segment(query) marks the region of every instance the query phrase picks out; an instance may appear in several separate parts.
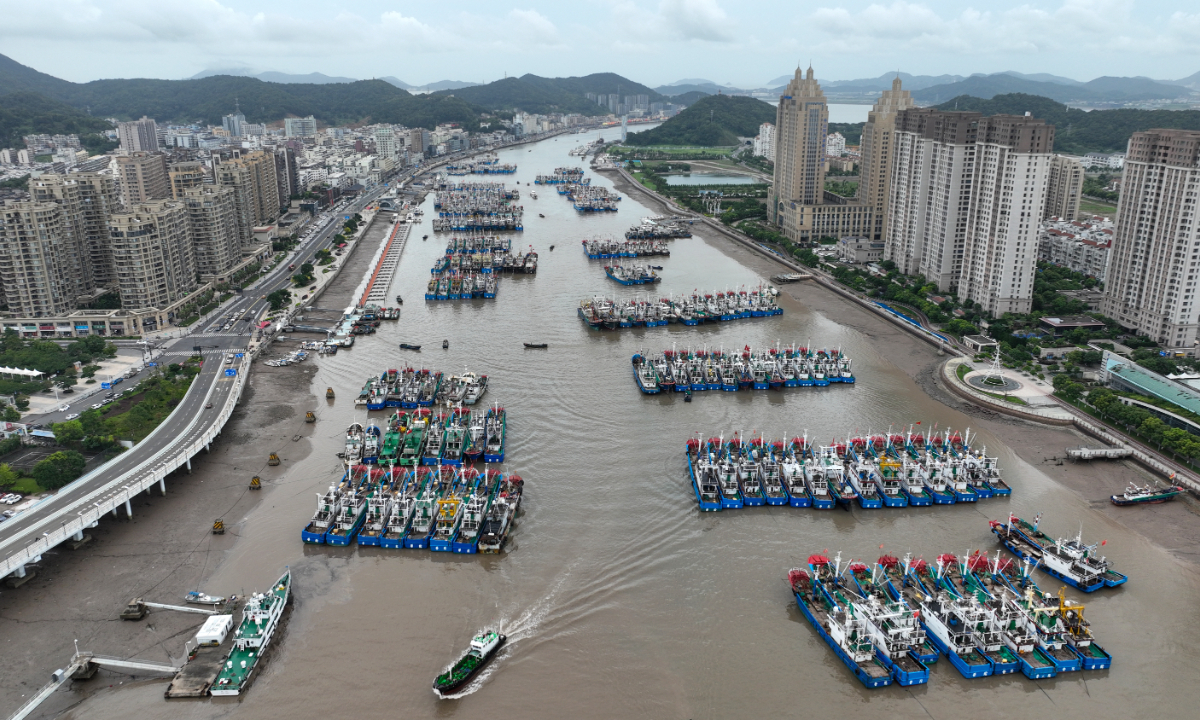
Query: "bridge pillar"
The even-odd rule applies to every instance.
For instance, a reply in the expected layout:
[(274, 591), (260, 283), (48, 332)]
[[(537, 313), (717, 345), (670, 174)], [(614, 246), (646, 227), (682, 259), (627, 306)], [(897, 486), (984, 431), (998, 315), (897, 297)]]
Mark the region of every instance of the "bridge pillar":
[(82, 541), (84, 537), (84, 533), (82, 529), (79, 529), (72, 537), (72, 539), (77, 542)]
[(116, 517), (118, 516), (118, 507), (120, 506), (114, 506), (113, 510), (112, 511), (113, 516)]
[(132, 517), (132, 510), (130, 501), (126, 498), (125, 505), (126, 512), (128, 518), (131, 519)]
[[(187, 469), (189, 474), (191, 474), (192, 470), (191, 462), (191, 458), (189, 457), (186, 461)], [(164, 493), (165, 495), (165, 491), (164, 489)]]
[[(165, 477), (159, 479), (159, 484), (160, 492), (164, 497), (166, 493), (165, 486)], [(189, 462), (189, 473), (190, 471), (190, 460)]]
[(13, 571), (12, 575), (18, 578), (25, 578), (27, 573), (24, 565), (20, 565)]

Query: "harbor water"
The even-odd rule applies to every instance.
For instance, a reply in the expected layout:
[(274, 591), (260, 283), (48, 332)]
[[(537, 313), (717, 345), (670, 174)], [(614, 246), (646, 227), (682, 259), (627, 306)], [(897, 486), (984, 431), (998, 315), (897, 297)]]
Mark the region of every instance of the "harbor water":
[[(932, 365), (935, 352), (917, 343), (887, 344), (869, 323), (852, 323), (804, 299), (808, 286), (780, 295), (783, 316), (688, 328), (680, 325), (606, 333), (589, 330), (575, 315), (579, 300), (594, 293), (633, 298), (640, 290), (606, 280), (602, 261), (587, 261), (579, 241), (597, 235), (617, 236), (652, 212), (627, 195), (616, 213), (579, 214), (551, 187), (526, 185), (538, 174), (581, 163), (567, 151), (596, 137), (595, 131), (501, 151), (500, 162), (519, 166), (504, 182), (520, 182), (526, 231), (513, 235), (513, 251), (532, 245), (541, 254), (537, 275), (502, 276), (496, 300), (436, 304), (421, 301), (431, 268), (451, 234), (432, 232), (432, 195), (404, 253), (387, 297), (404, 296), (402, 317), (333, 357), (321, 357), (311, 386), (297, 387), (289, 404), (318, 414), (309, 457), (263, 489), (261, 501), (244, 518), (226, 519), (240, 537), (203, 586), (212, 593), (260, 589), (291, 565), (295, 606), (259, 678), (244, 698), (164, 703), (159, 682), (98, 692), (67, 713), (71, 718), (322, 718), (346, 712), (369, 718), (756, 718), (760, 717), (1031, 718), (1194, 717), (1200, 636), (1196, 620), (1200, 583), (1193, 568), (1102, 513), (1104, 487), (1087, 496), (1062, 486), (984, 429), (973, 442), (997, 456), (1014, 496), (971, 505), (844, 512), (773, 507), (700, 514), (687, 477), (684, 442), (695, 434), (808, 435), (816, 442), (916, 423), (965, 429), (973, 419), (931, 398), (901, 364), (915, 356)], [(987, 520), (1004, 520), (1010, 511), (1028, 518), (1041, 511), (1048, 532), (1107, 541), (1103, 551), (1131, 580), (1123, 588), (1082, 596), (1097, 639), (1116, 658), (1110, 671), (1074, 673), (1036, 682), (1017, 675), (966, 681), (942, 658), (925, 687), (864, 690), (804, 620), (786, 584), (786, 572), (816, 551), (871, 561), (883, 552), (925, 556), (997, 548)], [(341, 475), (338, 457), (347, 424), (368, 419), (352, 402), (367, 376), (408, 364), (453, 373), (470, 370), (491, 378), (483, 403), (501, 403), (508, 411), (507, 469), (526, 478), (522, 515), (507, 553), (487, 556), (301, 545), (300, 531), (314, 513), (316, 496)], [(641, 395), (631, 373), (630, 356), (640, 350), (759, 347), (777, 342), (840, 348), (853, 359), (857, 384), (781, 392), (699, 393), (686, 405), (682, 395)], [(695, 238), (672, 241), (654, 296), (758, 284), (778, 269), (701, 230)], [(509, 635), (508, 645), (458, 699), (439, 700), (430, 689), (432, 679), (460, 655), (475, 632), (491, 626)], [(611, 178), (589, 171), (593, 184), (613, 188)], [(397, 350), (400, 341), (423, 345), (419, 354)], [(1039, 573), (1041, 587), (1057, 593), (1059, 585)], [(522, 342), (549, 343), (547, 350), (525, 350)], [(295, 372), (295, 368), (256, 368), (254, 372)], [(200, 467), (200, 477), (226, 470)], [(232, 427), (231, 438), (253, 431)]]

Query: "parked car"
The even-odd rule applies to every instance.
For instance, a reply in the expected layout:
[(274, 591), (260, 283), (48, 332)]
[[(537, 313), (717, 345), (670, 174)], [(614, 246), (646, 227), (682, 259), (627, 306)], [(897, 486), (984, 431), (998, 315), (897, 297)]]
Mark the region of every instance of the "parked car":
[(91, 409), (96, 410), (97, 410), (103, 407), (103, 403), (97, 403), (92, 405), (91, 404)]
[(114, 392), (110, 392), (104, 395), (105, 400), (106, 399), (110, 399), (114, 397), (115, 397), (116, 393)]

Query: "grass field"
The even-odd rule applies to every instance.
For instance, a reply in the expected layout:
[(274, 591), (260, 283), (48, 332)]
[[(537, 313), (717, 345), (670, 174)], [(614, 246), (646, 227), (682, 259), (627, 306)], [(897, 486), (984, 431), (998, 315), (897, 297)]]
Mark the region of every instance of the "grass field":
[(1104, 216), (1112, 218), (1116, 213), (1116, 207), (1111, 205), (1100, 203), (1086, 199), (1082, 199), (1080, 203), (1080, 212)]

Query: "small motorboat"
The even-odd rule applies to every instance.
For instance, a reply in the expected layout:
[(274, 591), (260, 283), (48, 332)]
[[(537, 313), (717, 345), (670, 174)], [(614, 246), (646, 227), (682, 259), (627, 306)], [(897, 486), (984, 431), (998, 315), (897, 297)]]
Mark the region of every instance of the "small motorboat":
[(399, 295), (397, 295), (396, 298), (397, 303), (402, 305), (403, 303), (402, 297)]
[(527, 342), (523, 344), (526, 349), (547, 349), (549, 344), (545, 343), (531, 343)]
[(552, 252), (555, 246), (553, 244), (549, 246), (549, 250)]
[(428, 235), (424, 235), (422, 239), (424, 241), (428, 239)]
[(400, 349), (413, 350), (420, 351), (421, 345), (417, 344), (403, 343), (399, 344)]
[(184, 599), (188, 604), (211, 605), (215, 606), (225, 604), (228, 599), (223, 596), (213, 596), (196, 591), (191, 591), (185, 594)]
[(658, 270), (662, 270), (663, 268), (663, 266), (656, 266), (650, 265), (651, 269)]
[(443, 349), (448, 349), (449, 347), (449, 343), (448, 339), (444, 339), (442, 345)]
[(545, 218), (544, 214), (539, 213), (539, 217), (541, 218)]

